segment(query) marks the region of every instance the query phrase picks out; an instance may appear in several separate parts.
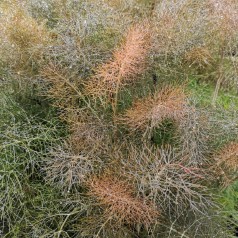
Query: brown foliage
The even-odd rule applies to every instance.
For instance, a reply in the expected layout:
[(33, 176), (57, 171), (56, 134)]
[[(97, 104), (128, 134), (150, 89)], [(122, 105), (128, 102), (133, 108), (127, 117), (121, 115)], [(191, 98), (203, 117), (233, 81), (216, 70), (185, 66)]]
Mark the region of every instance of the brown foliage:
[[(46, 95), (53, 100), (53, 105), (60, 109), (60, 118), (68, 124), (71, 134), (69, 138), (70, 143), (75, 154), (76, 153), (80, 153), (82, 151), (87, 151), (88, 155), (97, 154), (101, 154), (107, 151), (107, 147), (110, 142), (110, 132), (109, 134), (110, 123), (106, 125), (102, 121), (97, 115), (93, 108), (91, 108), (86, 99), (81, 92), (79, 86), (79, 81), (77, 77), (68, 73), (62, 66), (51, 63), (42, 69), (40, 73), (44, 81), (46, 81), (49, 85)], [(78, 104), (81, 99), (86, 106), (79, 109)]]
[(89, 194), (94, 197), (98, 199), (105, 208), (105, 213), (109, 219), (112, 218), (116, 219), (120, 223), (124, 223), (132, 225), (139, 224), (143, 224), (148, 227), (150, 225), (156, 221), (154, 220), (158, 217), (158, 212), (155, 207), (151, 204), (140, 198), (136, 198), (134, 194), (134, 189), (130, 185), (123, 181), (111, 176), (106, 176), (102, 177), (95, 177), (87, 183), (90, 190)]
[(45, 44), (48, 42), (49, 38), (49, 34), (43, 24), (38, 24), (33, 18), (29, 16), (25, 13), (20, 10), (13, 15), (13, 16), (8, 24), (9, 24), (6, 32), (8, 37), (11, 42), (16, 43), (19, 48), (24, 49), (35, 46)]
[(238, 143), (233, 142), (223, 147), (215, 158), (216, 164), (217, 169), (216, 170), (217, 174), (221, 177), (223, 186), (226, 187), (232, 183), (232, 182), (238, 178)]
[(225, 167), (231, 170), (236, 171), (238, 168), (238, 144), (233, 142), (227, 145), (220, 151), (217, 162), (218, 165), (224, 164)]
[(210, 65), (212, 65), (211, 64), (213, 60), (211, 54), (207, 48), (203, 47), (196, 47), (192, 49), (185, 54), (185, 62), (189, 64), (189, 67), (193, 66), (194, 67), (198, 69), (203, 69)]
[(96, 70), (95, 74), (91, 80), (87, 83), (86, 88), (87, 92), (92, 95), (95, 96), (110, 95), (118, 92), (119, 88), (135, 78), (139, 74), (143, 72), (145, 68), (146, 59), (148, 52), (150, 48), (150, 27), (148, 22), (141, 24), (137, 24), (129, 29), (124, 41), (121, 46), (113, 52), (113, 56), (110, 61), (99, 66)]
[(49, 63), (49, 64), (41, 69), (40, 74), (42, 76), (43, 80), (47, 82), (50, 86), (48, 90), (47, 91), (47, 97), (54, 99), (54, 105), (62, 109), (64, 109), (72, 107), (77, 101), (81, 94), (78, 89), (78, 87), (76, 83), (76, 81), (72, 76), (72, 75), (69, 76), (66, 70), (61, 66), (53, 63)]
[(208, 2), (210, 7), (211, 13), (215, 19), (214, 24), (214, 30), (217, 31), (218, 35), (219, 36), (221, 41), (226, 41), (232, 39), (237, 33), (238, 16), (238, 12), (237, 1), (231, 0), (211, 0)]
[(0, 33), (1, 39), (5, 39), (4, 43), (6, 48), (6, 41), (9, 44), (4, 55), (7, 59), (9, 64), (15, 69), (20, 71), (32, 68), (36, 63), (43, 60), (44, 47), (48, 46), (51, 42), (51, 36), (45, 25), (45, 22), (39, 23), (24, 10), (20, 4), (11, 4), (1, 5), (0, 8), (3, 14), (0, 19), (0, 26), (2, 29), (2, 33)]
[(154, 96), (150, 96), (146, 98), (138, 100), (139, 101), (134, 102), (133, 107), (127, 110), (123, 116), (118, 120), (123, 122), (131, 128), (135, 130), (140, 129), (153, 128), (159, 126), (161, 122), (165, 119), (172, 119), (176, 121), (180, 120), (184, 117), (186, 110), (186, 96), (182, 88), (177, 88), (165, 87)]
[(86, 151), (90, 155), (102, 155), (107, 154), (109, 149), (112, 142), (110, 136), (110, 123), (106, 124), (93, 117), (88, 115), (86, 111), (80, 112), (77, 114), (77, 110), (73, 110), (70, 114), (69, 110), (67, 113), (67, 123), (69, 124), (69, 128), (71, 132), (69, 139), (75, 152)]

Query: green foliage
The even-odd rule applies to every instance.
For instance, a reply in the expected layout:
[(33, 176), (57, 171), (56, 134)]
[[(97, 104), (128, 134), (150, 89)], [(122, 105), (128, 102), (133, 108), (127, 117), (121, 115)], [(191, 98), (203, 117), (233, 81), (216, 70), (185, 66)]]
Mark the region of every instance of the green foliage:
[[(189, 80), (188, 87), (191, 92), (191, 94), (195, 99), (198, 104), (203, 107), (210, 106), (211, 106), (213, 92), (214, 90), (214, 85), (210, 82), (206, 82), (199, 80), (194, 77)], [(228, 90), (224, 89), (220, 91), (220, 92), (217, 99), (217, 105), (227, 110), (234, 108), (237, 108), (238, 104), (238, 97), (237, 93), (233, 90)]]
[[(52, 188), (47, 188), (43, 181), (44, 177), (41, 168), (44, 157), (46, 157), (52, 147), (60, 142), (60, 137), (64, 135), (64, 128), (55, 117), (53, 110), (49, 109), (51, 107), (44, 105), (39, 112), (39, 105), (36, 106), (33, 99), (37, 98), (37, 94), (28, 83), (26, 88), (19, 82), (9, 82), (2, 86), (1, 94), (0, 125), (0, 155), (1, 159), (0, 168), (1, 181), (0, 186), (0, 199), (2, 206), (0, 214), (1, 232), (7, 237), (25, 237), (24, 233), (28, 234), (27, 230), (32, 232), (31, 223), (37, 220), (37, 227), (39, 222), (36, 217), (42, 218), (42, 216), (46, 216), (52, 210), (56, 212), (53, 200), (61, 195)], [(33, 229), (37, 229), (34, 224)]]
[(168, 121), (164, 121), (161, 126), (154, 131), (151, 138), (152, 143), (160, 147), (163, 146), (168, 145), (172, 145), (176, 144), (176, 137), (175, 133), (176, 131), (176, 127), (173, 121), (167, 120)]
[(227, 212), (238, 222), (238, 206), (237, 208), (238, 200), (238, 182), (236, 182), (230, 186), (223, 191), (222, 191), (220, 199), (220, 203), (224, 206)]

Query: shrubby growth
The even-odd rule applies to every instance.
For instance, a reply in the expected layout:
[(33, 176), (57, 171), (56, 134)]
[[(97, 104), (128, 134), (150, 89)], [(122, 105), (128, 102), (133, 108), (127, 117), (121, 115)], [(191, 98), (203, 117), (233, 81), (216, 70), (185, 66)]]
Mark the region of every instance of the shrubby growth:
[[(0, 3), (0, 80), (1, 85), (0, 140), (0, 202), (2, 206), (0, 213), (0, 232), (3, 237), (122, 237), (209, 237), (233, 237), (238, 221), (237, 207), (233, 204), (237, 201), (238, 155), (237, 126), (238, 121), (236, 111), (238, 106), (237, 89), (237, 75), (238, 5), (235, 0), (210, 0), (206, 1), (188, 0), (171, 1), (115, 0), (46, 0), (42, 1), (30, 0), (19, 1), (5, 0)], [(234, 98), (233, 103), (227, 102), (227, 94)]]

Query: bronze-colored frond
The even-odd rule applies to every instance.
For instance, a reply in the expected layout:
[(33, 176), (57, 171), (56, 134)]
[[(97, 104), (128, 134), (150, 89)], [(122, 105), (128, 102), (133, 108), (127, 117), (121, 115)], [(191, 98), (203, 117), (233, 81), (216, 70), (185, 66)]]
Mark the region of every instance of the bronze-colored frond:
[(109, 95), (117, 92), (119, 88), (135, 78), (135, 76), (143, 72), (145, 68), (146, 59), (150, 45), (150, 27), (148, 22), (142, 24), (138, 24), (130, 28), (125, 38), (125, 40), (119, 48), (114, 51), (113, 56), (111, 60), (99, 66), (96, 70), (95, 74), (91, 80), (87, 83), (86, 88), (87, 92), (92, 95), (95, 96)]
[(105, 207), (105, 214), (115, 219), (120, 223), (125, 223), (130, 225), (141, 224), (148, 226), (155, 222), (155, 220), (158, 216), (158, 212), (155, 207), (144, 200), (140, 198), (135, 197), (133, 188), (125, 182), (111, 176), (105, 176), (103, 177), (95, 177), (88, 183), (90, 191), (89, 194), (94, 197), (100, 201), (102, 206)]
[(223, 147), (215, 158), (217, 171), (218, 175), (221, 177), (223, 185), (225, 187), (232, 183), (234, 180), (238, 178), (238, 143), (233, 142)]
[(198, 69), (203, 69), (212, 64), (213, 59), (209, 50), (205, 47), (195, 47), (193, 48), (185, 54), (185, 61), (189, 66), (190, 67), (192, 66)]
[(232, 171), (237, 171), (238, 167), (238, 143), (236, 143), (232, 142), (224, 147), (220, 152), (218, 156), (217, 163), (217, 165), (223, 165), (228, 169)]
[(150, 96), (146, 98), (138, 100), (133, 104), (132, 108), (128, 109), (125, 113), (119, 120), (127, 125), (132, 129), (136, 130), (137, 129), (145, 129), (149, 127), (152, 128), (157, 127), (165, 119), (171, 119), (177, 121), (181, 120), (184, 117), (186, 109), (186, 96), (182, 89), (183, 88), (172, 88), (168, 87), (163, 89), (154, 96)]

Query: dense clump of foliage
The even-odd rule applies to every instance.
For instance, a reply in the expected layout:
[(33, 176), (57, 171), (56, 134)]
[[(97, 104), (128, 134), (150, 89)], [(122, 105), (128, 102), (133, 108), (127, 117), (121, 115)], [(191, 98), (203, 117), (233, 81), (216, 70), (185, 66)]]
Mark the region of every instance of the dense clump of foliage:
[(202, 237), (234, 237), (238, 223), (238, 191), (237, 187), (238, 173), (238, 120), (237, 114), (238, 102), (237, 87), (238, 47), (238, 5), (236, 0), (210, 0), (206, 1), (190, 0), (167, 1), (141, 0), (46, 0), (42, 1), (32, 0), (3, 0), (0, 4), (0, 91), (1, 96), (0, 119), (0, 205), (0, 235), (4, 237), (99, 237), (106, 238), (165, 237)]

